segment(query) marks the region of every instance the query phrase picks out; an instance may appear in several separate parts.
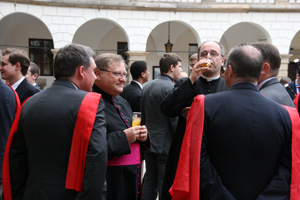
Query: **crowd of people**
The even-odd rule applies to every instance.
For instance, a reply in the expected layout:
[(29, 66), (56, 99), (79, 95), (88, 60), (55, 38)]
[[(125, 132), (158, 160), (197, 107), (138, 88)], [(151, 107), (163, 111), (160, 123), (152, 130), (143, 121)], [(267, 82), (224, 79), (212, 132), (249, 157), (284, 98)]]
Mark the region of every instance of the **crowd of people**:
[[(1, 78), (6, 82), (0, 81), (0, 152), (1, 172), (0, 199), (9, 200), (17, 199), (32, 200), (38, 199), (61, 200), (75, 199), (108, 200), (194, 200), (198, 199), (243, 200), (277, 200), (289, 199), (294, 200), (300, 198), (300, 154), (299, 147), (300, 143), (299, 92), (296, 88), (299, 77), (288, 85), (280, 82), (277, 77), (279, 72), (281, 61), (280, 53), (274, 45), (261, 42), (250, 44), (240, 44), (232, 48), (226, 57), (223, 46), (217, 41), (205, 41), (200, 46), (197, 53), (191, 56), (189, 62), (189, 73), (183, 72), (180, 57), (174, 53), (166, 53), (159, 59), (160, 77), (148, 82), (149, 72), (147, 63), (143, 61), (135, 61), (128, 68), (122, 56), (112, 53), (104, 53), (96, 56), (90, 47), (77, 44), (69, 44), (59, 49), (54, 59), (53, 68), (55, 80), (49, 88), (42, 90), (35, 84), (40, 72), (38, 66), (30, 60), (24, 51), (12, 48), (4, 49), (1, 54)], [(141, 112), (141, 124), (132, 126), (133, 112)], [(132, 77), (131, 84), (125, 86), (129, 71)], [(145, 174), (143, 178), (142, 167), (145, 167)], [(140, 165), (145, 160), (145, 166)]]

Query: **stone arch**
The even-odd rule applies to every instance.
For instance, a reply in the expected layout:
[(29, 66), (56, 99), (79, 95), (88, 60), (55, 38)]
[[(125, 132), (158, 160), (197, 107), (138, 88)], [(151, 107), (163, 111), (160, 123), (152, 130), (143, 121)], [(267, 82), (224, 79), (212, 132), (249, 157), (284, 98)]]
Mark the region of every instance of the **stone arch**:
[(89, 46), (96, 52), (99, 53), (111, 52), (116, 53), (118, 52), (118, 42), (124, 42), (128, 44), (128, 37), (124, 29), (120, 25), (113, 21), (108, 19), (98, 18), (97, 19), (93, 19), (86, 22), (79, 27), (76, 31), (73, 38), (73, 42)]
[(150, 73), (150, 77), (153, 78), (153, 66), (158, 66), (160, 57), (165, 53), (165, 48), (164, 44), (168, 42), (168, 32), (169, 22), (170, 22), (170, 41), (173, 45), (172, 52), (180, 56), (182, 60), (182, 67), (183, 71), (188, 72), (189, 60), (189, 44), (195, 44), (195, 49), (197, 49), (200, 42), (200, 39), (196, 31), (193, 27), (186, 23), (182, 21), (176, 20), (171, 20), (171, 21), (166, 21), (161, 23), (154, 27), (148, 36), (146, 50), (149, 54), (147, 56), (147, 61)]
[[(288, 75), (293, 81), (296, 77), (296, 74), (299, 69), (300, 51), (300, 29), (295, 35), (291, 41), (289, 53), (292, 56), (289, 58)], [(297, 61), (298, 58), (298, 63)]]
[(250, 22), (240, 22), (228, 28), (224, 33), (221, 38), (220, 43), (224, 46), (226, 54), (227, 54), (230, 49), (236, 45), (242, 43), (251, 43), (260, 41), (272, 43), (271, 38), (268, 32), (261, 26), (257, 24)]
[(0, 47), (2, 48), (11, 47), (15, 47), (22, 48), (28, 51), (28, 39), (31, 38), (48, 39), (52, 39), (52, 36), (47, 26), (38, 18), (32, 15), (26, 13), (16, 12), (11, 14), (7, 15), (0, 20), (0, 28), (1, 32), (0, 37)]
[[(13, 47), (23, 49), (29, 54), (29, 39), (33, 39), (54, 40), (51, 33), (46, 24), (36, 16), (26, 13), (20, 12), (16, 12), (7, 15), (0, 19), (0, 28), (1, 32), (0, 37), (0, 48), (6, 48)], [(49, 86), (53, 81), (53, 77), (48, 75), (52, 73), (52, 66), (50, 61), (53, 55), (50, 51), (50, 49), (47, 49), (47, 53), (44, 48), (43, 52), (45, 56), (46, 53), (49, 56), (47, 62), (43, 56), (39, 57), (40, 56), (35, 56), (29, 55), (31, 60), (32, 61), (37, 63), (41, 70), (41, 76), (37, 79), (37, 84), (42, 88)], [(53, 40), (53, 42), (53, 47), (49, 48), (53, 48), (55, 44)], [(43, 47), (49, 47), (47, 44)], [(39, 64), (37, 61), (41, 61), (40, 62)], [(42, 62), (42, 65), (40, 63)]]

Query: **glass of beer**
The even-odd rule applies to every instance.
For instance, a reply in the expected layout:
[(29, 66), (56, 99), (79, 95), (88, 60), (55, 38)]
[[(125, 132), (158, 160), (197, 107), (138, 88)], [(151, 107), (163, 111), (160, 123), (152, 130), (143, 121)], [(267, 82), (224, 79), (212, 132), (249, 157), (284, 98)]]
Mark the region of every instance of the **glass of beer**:
[(139, 112), (133, 112), (132, 125), (132, 127), (136, 126), (140, 126), (141, 124), (141, 113)]

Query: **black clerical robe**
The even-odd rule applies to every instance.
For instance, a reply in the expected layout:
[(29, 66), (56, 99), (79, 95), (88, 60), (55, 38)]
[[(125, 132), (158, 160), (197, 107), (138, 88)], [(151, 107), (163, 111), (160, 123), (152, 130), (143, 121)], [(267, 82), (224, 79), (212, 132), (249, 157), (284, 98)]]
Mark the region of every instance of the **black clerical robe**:
[(123, 200), (125, 199), (136, 200), (140, 199), (141, 186), (140, 181), (141, 183), (141, 159), (140, 148), (145, 149), (150, 148), (150, 139), (143, 143), (137, 142), (129, 144), (124, 130), (131, 127), (133, 114), (130, 105), (125, 99), (120, 96), (113, 97), (106, 93), (96, 86), (93, 86), (93, 91), (101, 94), (105, 103), (105, 113), (107, 132), (108, 157), (107, 180), (107, 200)]

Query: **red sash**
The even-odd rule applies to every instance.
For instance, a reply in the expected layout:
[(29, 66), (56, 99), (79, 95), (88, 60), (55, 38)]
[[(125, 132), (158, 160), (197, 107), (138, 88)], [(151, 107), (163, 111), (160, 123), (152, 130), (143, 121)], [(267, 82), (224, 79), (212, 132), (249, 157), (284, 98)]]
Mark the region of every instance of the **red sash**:
[[(297, 94), (293, 101), (297, 110), (300, 108), (298, 108), (299, 104), (298, 106), (299, 102), (299, 97), (300, 93), (298, 94)], [(299, 112), (299, 111), (298, 110), (298, 112)]]
[(92, 132), (95, 119), (99, 103), (102, 96), (100, 94), (89, 92), (84, 98), (82, 102), (78, 112), (75, 126), (73, 135), (68, 167), (66, 179), (65, 188), (75, 190), (78, 192), (83, 192), (82, 183), (84, 172), (86, 157), (87, 152), (90, 138)]
[[(283, 106), (288, 110), (291, 119), (292, 125), (292, 142), (291, 146), (292, 162), (291, 176), (290, 195), (290, 200), (295, 200), (299, 199), (300, 195), (300, 149), (299, 151), (300, 145), (300, 120), (299, 115), (296, 109), (287, 106)], [(298, 97), (299, 99), (299, 95), (297, 95)]]
[[(173, 200), (195, 200), (199, 199), (200, 191), (199, 192), (200, 184), (200, 160), (202, 140), (203, 133), (204, 119), (204, 103), (205, 95), (199, 95), (195, 97), (195, 98), (188, 115), (187, 121), (187, 125), (186, 130), (182, 144), (178, 165), (173, 185), (169, 191), (171, 195)], [(192, 123), (188, 123), (191, 121)]]
[[(86, 156), (87, 151), (90, 137), (93, 127), (101, 95), (96, 93), (88, 93), (84, 98), (82, 102), (78, 112), (74, 130), (71, 148), (70, 152), (69, 163), (67, 174), (65, 187), (68, 189), (72, 189), (78, 192), (82, 192), (82, 183), (85, 164)], [(9, 160), (9, 153), (13, 139), (13, 135), (17, 129), (21, 111), (21, 109), (19, 109), (16, 117), (13, 123), (7, 143), (4, 156), (3, 173), (3, 191), (5, 200), (12, 200), (11, 183), (10, 179)], [(23, 104), (26, 102), (25, 100)]]
[[(13, 134), (17, 131), (18, 123), (21, 111), (21, 106), (18, 94), (16, 92), (9, 84), (6, 85), (10, 86), (13, 91), (15, 95), (16, 103), (16, 111), (15, 118), (10, 131), (6, 145), (5, 152), (4, 151), (3, 166), (2, 176), (3, 178), (3, 195), (5, 200), (10, 200), (12, 199), (11, 186), (10, 178), (9, 161), (9, 150), (10, 150), (13, 138)], [(23, 104), (28, 100), (26, 99)]]

